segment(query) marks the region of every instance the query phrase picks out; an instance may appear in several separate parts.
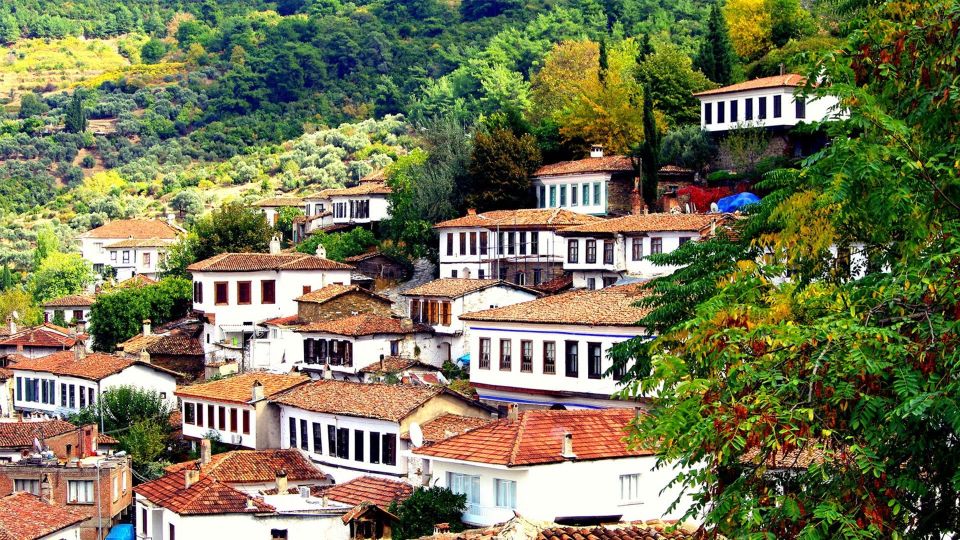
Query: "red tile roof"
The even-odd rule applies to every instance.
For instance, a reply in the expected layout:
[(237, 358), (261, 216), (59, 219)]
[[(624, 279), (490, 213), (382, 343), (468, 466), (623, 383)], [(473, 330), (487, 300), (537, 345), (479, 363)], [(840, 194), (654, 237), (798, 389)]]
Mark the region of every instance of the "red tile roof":
[(263, 387), (264, 396), (269, 397), (277, 393), (308, 382), (310, 380), (307, 376), (292, 374), (279, 374), (267, 372), (248, 372), (220, 379), (177, 388), (175, 395), (182, 397), (236, 403), (249, 403), (252, 399), (252, 390), (255, 382), (259, 382)]
[(401, 292), (405, 296), (435, 296), (449, 298), (458, 298), (470, 293), (479, 291), (496, 286), (501, 286), (526, 291), (537, 296), (536, 291), (505, 281), (492, 279), (441, 278)]
[[(435, 443), (470, 431), (489, 424), (495, 420), (450, 414), (445, 414), (424, 423), (420, 426), (423, 434), (423, 439), (425, 444)], [(409, 432), (401, 435), (404, 440), (410, 440)]]
[[(274, 482), (278, 471), (286, 471), (288, 481), (298, 482), (321, 481), (327, 480), (328, 476), (310, 462), (298, 449), (269, 449), (267, 450), (237, 450), (213, 455), (210, 462), (200, 468), (200, 474), (228, 484), (256, 484)], [(185, 469), (196, 468), (198, 461), (194, 460), (171, 465), (164, 469), (169, 473), (181, 473)]]
[(342, 318), (315, 322), (311, 322), (298, 327), (298, 331), (302, 333), (324, 333), (355, 337), (382, 334), (393, 334), (397, 335), (417, 333), (430, 333), (434, 330), (426, 325), (415, 323), (410, 327), (404, 328), (403, 320), (395, 317), (389, 317), (372, 313), (363, 313)]
[[(480, 321), (511, 322), (600, 326), (632, 326), (647, 314), (649, 309), (633, 305), (646, 294), (643, 283), (607, 287), (597, 290), (578, 289), (521, 303), (464, 314), (460, 316), (461, 320)], [(642, 330), (638, 326), (638, 333)]]
[(184, 231), (178, 227), (172, 226), (164, 220), (129, 219), (127, 220), (116, 220), (81, 234), (80, 238), (102, 238), (109, 239), (113, 238), (122, 239), (128, 238), (143, 239), (160, 238), (175, 239)]
[(66, 296), (51, 300), (43, 304), (46, 307), (65, 307), (84, 306), (82, 307), (91, 306), (94, 302), (94, 297), (87, 295), (68, 295)]
[(784, 87), (799, 87), (806, 84), (806, 78), (798, 74), (787, 74), (783, 75), (759, 78), (714, 89), (702, 91), (692, 95), (697, 96), (703, 96), (736, 92), (760, 89)]
[(635, 524), (624, 527), (602, 527), (586, 528), (564, 527), (559, 526), (542, 530), (534, 540), (639, 540), (690, 540), (700, 537), (694, 533), (696, 528), (680, 526), (672, 528), (672, 524), (661, 521), (651, 521), (645, 524)]
[(323, 190), (322, 195), (327, 198), (337, 196), (355, 196), (376, 194), (381, 195), (387, 195), (392, 193), (392, 189), (384, 182), (368, 181), (370, 182), (363, 182), (356, 186), (348, 188)]
[(296, 197), (284, 197), (274, 197), (261, 200), (255, 203), (255, 206), (264, 207), (297, 207), (303, 205), (303, 199)]
[(35, 540), (47, 537), (87, 519), (87, 514), (79, 509), (52, 504), (43, 500), (38, 496), (25, 492), (17, 492), (0, 499), (0, 540)]
[(651, 214), (633, 214), (599, 222), (570, 227), (559, 230), (557, 234), (565, 236), (572, 235), (598, 233), (621, 233), (625, 234), (672, 231), (684, 231), (697, 232), (719, 218), (719, 214), (689, 214), (653, 213)]
[(472, 214), (438, 223), (433, 227), (438, 229), (445, 228), (474, 227), (493, 229), (498, 228), (524, 228), (555, 229), (603, 220), (601, 218), (557, 208), (555, 209), (535, 209), (501, 210), (492, 211), (479, 214)]
[(181, 515), (204, 515), (271, 512), (276, 509), (267, 504), (209, 476), (203, 476), (188, 488), (185, 488), (184, 473), (167, 474), (159, 479), (142, 484), (134, 488), (134, 492), (146, 498), (151, 502)]
[(13, 370), (25, 370), (49, 373), (64, 376), (71, 376), (94, 381), (98, 381), (134, 365), (139, 365), (176, 376), (180, 375), (163, 368), (150, 364), (145, 364), (133, 359), (101, 353), (86, 354), (83, 358), (78, 359), (74, 350), (68, 350), (37, 358), (20, 360), (13, 366)]
[(425, 363), (415, 359), (395, 356), (389, 356), (382, 359), (382, 361), (373, 363), (359, 370), (364, 373), (396, 373), (412, 369), (416, 369), (430, 371), (440, 371), (440, 368)]
[(453, 396), (460, 396), (441, 387), (429, 387), (372, 383), (360, 383), (332, 380), (318, 380), (277, 395), (271, 400), (277, 403), (309, 411), (348, 416), (379, 419), (398, 422), (405, 418), (429, 401), (443, 393)]
[[(513, 467), (564, 462), (622, 458), (652, 455), (652, 451), (630, 448), (625, 440), (628, 425), (635, 417), (636, 412), (632, 409), (605, 409), (601, 410), (534, 410), (522, 412), (516, 420), (503, 419), (436, 443), (413, 450), (416, 454), (456, 460)], [(576, 458), (566, 458), (561, 455), (564, 433), (573, 434), (573, 452)]]
[(287, 316), (274, 318), (265, 320), (259, 324), (265, 325), (282, 326), (298, 326), (304, 322), (299, 320), (299, 315), (295, 315), (297, 314)]
[(35, 437), (40, 440), (72, 432), (78, 428), (73, 424), (56, 418), (55, 420), (33, 421), (6, 421), (0, 422), (0, 448), (25, 448), (33, 446)]
[(321, 304), (342, 296), (349, 293), (356, 293), (364, 295), (387, 304), (392, 304), (391, 300), (380, 295), (362, 288), (357, 285), (330, 284), (319, 289), (314, 290), (295, 299), (298, 302), (307, 302)]
[[(783, 449), (779, 449), (768, 455), (764, 461), (766, 466), (771, 469), (807, 469), (814, 464), (822, 464), (825, 459), (825, 451), (821, 444), (812, 443), (802, 448), (796, 448), (789, 451), (783, 451)], [(759, 463), (760, 459), (760, 450), (757, 448), (752, 448), (741, 456), (741, 462), (746, 463)]]
[(589, 157), (578, 160), (566, 161), (545, 165), (533, 173), (534, 177), (601, 172), (610, 172), (633, 171), (634, 169), (630, 157), (615, 155), (614, 156), (594, 157)]
[(44, 325), (24, 329), (19, 331), (0, 340), (0, 345), (31, 347), (45, 347), (50, 348), (65, 349), (73, 347), (78, 341), (78, 337), (84, 337), (83, 335), (78, 336), (66, 329), (52, 325)]
[(393, 501), (401, 502), (407, 499), (413, 492), (413, 487), (405, 482), (369, 476), (362, 476), (352, 480), (323, 489), (322, 493), (330, 500), (354, 506), (367, 502), (387, 508)]
[(132, 239), (125, 239), (103, 246), (108, 249), (133, 248), (166, 247), (173, 243), (173, 239), (152, 238), (146, 239)]
[(531, 287), (538, 291), (547, 294), (555, 294), (572, 288), (573, 280), (572, 274), (567, 274), (565, 273)]
[(276, 254), (254, 253), (223, 253), (187, 266), (187, 271), (194, 272), (210, 271), (215, 272), (235, 272), (273, 270), (349, 270), (354, 267), (339, 262), (302, 253), (284, 253)]

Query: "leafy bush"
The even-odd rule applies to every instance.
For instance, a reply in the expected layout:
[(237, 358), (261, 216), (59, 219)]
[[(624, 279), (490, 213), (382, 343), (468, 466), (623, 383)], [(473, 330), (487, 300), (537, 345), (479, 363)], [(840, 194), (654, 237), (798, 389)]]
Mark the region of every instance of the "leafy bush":
[(165, 278), (155, 284), (137, 288), (124, 288), (100, 294), (92, 306), (90, 330), (97, 350), (108, 352), (114, 351), (117, 345), (139, 333), (143, 319), (149, 319), (155, 324), (161, 324), (184, 316), (191, 306), (192, 290), (192, 282), (182, 278)]
[(433, 486), (428, 488), (422, 487), (416, 488), (409, 498), (399, 504), (393, 501), (388, 510), (398, 517), (399, 521), (393, 532), (394, 538), (401, 540), (420, 537), (432, 534), (435, 523), (449, 523), (452, 532), (458, 532), (465, 529), (460, 517), (466, 508), (466, 494), (456, 494), (446, 488)]

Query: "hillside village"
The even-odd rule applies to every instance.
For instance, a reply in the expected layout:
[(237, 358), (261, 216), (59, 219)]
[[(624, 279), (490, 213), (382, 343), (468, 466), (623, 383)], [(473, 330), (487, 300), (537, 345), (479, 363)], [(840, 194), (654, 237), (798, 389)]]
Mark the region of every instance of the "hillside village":
[(960, 539), (960, 163), (959, 10), (952, 2), (747, 0), (685, 1), (464, 0), (460, 1), (162, 0), (11, 0), (0, 8), (0, 231), (0, 540), (439, 540)]

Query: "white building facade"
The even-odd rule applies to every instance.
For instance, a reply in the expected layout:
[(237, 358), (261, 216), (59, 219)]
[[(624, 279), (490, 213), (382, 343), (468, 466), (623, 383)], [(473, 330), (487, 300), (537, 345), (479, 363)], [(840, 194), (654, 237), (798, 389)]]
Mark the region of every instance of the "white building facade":
[(155, 279), (166, 255), (168, 248), (186, 232), (174, 223), (172, 217), (168, 217), (167, 221), (135, 219), (113, 221), (79, 235), (82, 257), (93, 265), (94, 272), (104, 278), (109, 274), (108, 268), (114, 269), (115, 279), (121, 281), (142, 274)]

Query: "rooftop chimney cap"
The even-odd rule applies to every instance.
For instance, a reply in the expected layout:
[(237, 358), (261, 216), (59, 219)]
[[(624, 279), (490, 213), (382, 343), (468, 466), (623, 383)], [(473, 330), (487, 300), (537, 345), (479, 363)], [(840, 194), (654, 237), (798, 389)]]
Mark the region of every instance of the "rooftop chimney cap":
[(590, 157), (593, 158), (602, 158), (604, 155), (604, 149), (603, 145), (599, 144), (594, 144), (591, 146)]
[(467, 215), (476, 215), (477, 213), (476, 209), (474, 208), (469, 208), (467, 211)]
[(577, 457), (573, 450), (573, 434), (568, 431), (563, 433), (563, 439), (562, 444), (561, 457), (567, 459), (574, 459)]

